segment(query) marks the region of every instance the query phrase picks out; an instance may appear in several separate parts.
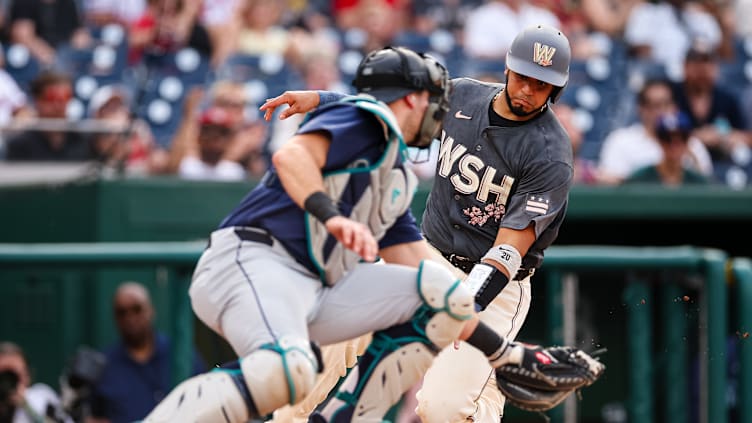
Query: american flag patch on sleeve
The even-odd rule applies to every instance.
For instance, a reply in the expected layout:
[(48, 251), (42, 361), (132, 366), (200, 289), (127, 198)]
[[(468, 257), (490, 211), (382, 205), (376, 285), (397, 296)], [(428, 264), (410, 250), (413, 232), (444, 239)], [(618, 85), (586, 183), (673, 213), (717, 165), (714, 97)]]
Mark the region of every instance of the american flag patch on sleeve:
[(547, 214), (549, 207), (549, 200), (539, 195), (528, 194), (526, 202), (526, 211), (541, 214)]

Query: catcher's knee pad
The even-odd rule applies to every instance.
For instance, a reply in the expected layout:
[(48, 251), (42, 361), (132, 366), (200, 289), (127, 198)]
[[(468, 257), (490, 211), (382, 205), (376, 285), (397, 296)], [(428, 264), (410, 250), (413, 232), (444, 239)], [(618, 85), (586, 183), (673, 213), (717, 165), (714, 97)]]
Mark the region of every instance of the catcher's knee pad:
[(315, 384), (317, 374), (320, 369), (320, 362), (318, 355), (314, 353), (308, 341), (300, 338), (284, 337), (275, 343), (266, 345), (242, 359), (239, 363), (243, 378), (259, 416), (266, 416), (283, 405), (296, 403), (302, 400), (311, 391)]
[(441, 349), (447, 346), (457, 339), (466, 320), (470, 319), (474, 313), (474, 296), (462, 282), (455, 277), (448, 269), (436, 262), (425, 260), (420, 265), (417, 281), (419, 294), (425, 305), (423, 309), (418, 311), (418, 315), (423, 314), (425, 336), (436, 346)]
[(237, 369), (219, 368), (209, 373), (194, 377), (182, 383), (170, 393), (144, 421), (144, 423), (167, 423), (187, 421), (202, 423), (224, 422), (229, 423), (245, 423), (251, 418), (266, 416), (283, 405), (300, 401), (310, 392), (314, 385), (320, 362), (307, 340), (289, 338), (282, 338), (276, 343), (266, 345), (242, 359)]
[(435, 262), (423, 261), (418, 272), (417, 284), (420, 295), (424, 302), (411, 321), (374, 333), (372, 341), (335, 396), (316, 418), (331, 422), (380, 422), (390, 409), (398, 403), (404, 393), (420, 379), (431, 364), (436, 353), (456, 339), (462, 329), (463, 321), (471, 317), (473, 312), (473, 297), (456, 277), (447, 269)]
[(142, 422), (147, 423), (161, 423), (186, 422), (207, 423), (216, 422), (243, 423), (255, 416), (241, 377), (227, 372), (211, 372), (193, 377), (179, 384)]

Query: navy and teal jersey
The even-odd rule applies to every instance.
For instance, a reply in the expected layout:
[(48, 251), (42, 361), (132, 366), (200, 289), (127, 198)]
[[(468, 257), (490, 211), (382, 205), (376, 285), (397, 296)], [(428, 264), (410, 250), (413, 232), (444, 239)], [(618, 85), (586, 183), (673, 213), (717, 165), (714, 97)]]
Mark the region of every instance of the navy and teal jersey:
[[(322, 173), (328, 173), (354, 166), (371, 166), (382, 157), (386, 144), (383, 126), (373, 114), (359, 108), (351, 103), (334, 103), (321, 107), (313, 112), (298, 130), (297, 134), (318, 133), (326, 135), (331, 142)], [(250, 226), (264, 229), (283, 244), (286, 249), (295, 259), (314, 273), (318, 273), (308, 254), (304, 211), (296, 205), (284, 190), (272, 166), (262, 180), (220, 224), (220, 228), (232, 226)], [(421, 235), (409, 208), (385, 234), (379, 241), (379, 247), (383, 248), (397, 244), (421, 240)], [(370, 183), (370, 175), (366, 172), (353, 175), (338, 204), (343, 215), (348, 216), (352, 207), (363, 194)], [(400, 159), (397, 166), (403, 167)]]

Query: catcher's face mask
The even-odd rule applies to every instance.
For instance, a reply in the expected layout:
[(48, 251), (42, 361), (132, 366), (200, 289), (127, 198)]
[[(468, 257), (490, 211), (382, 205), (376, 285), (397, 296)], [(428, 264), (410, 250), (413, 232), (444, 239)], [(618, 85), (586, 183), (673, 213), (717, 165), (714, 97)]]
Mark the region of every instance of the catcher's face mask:
[(425, 148), (429, 147), (433, 139), (437, 137), (443, 119), (449, 108), (449, 94), (450, 90), (448, 72), (444, 66), (430, 56), (426, 55), (422, 55), (427, 70), (428, 78), (428, 83), (426, 87), (430, 94), (429, 100), (429, 104), (424, 114), (419, 133), (415, 142), (412, 146), (419, 148)]
[(360, 64), (352, 85), (360, 92), (368, 94), (388, 104), (413, 92), (425, 90), (429, 92), (429, 105), (423, 117), (417, 136), (408, 143), (411, 147), (422, 148), (427, 148), (438, 133), (441, 122), (449, 106), (449, 82), (447, 69), (431, 56), (400, 47), (389, 46), (381, 50), (370, 53)]

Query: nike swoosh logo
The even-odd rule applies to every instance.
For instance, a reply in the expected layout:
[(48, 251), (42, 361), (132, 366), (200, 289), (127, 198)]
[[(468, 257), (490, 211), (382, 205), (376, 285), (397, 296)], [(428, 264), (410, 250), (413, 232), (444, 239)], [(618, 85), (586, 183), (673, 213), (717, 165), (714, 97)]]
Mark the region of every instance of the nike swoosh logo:
[(459, 110), (455, 113), (454, 117), (458, 119), (462, 119), (471, 120), (472, 118), (473, 117), (462, 114), (461, 110)]

